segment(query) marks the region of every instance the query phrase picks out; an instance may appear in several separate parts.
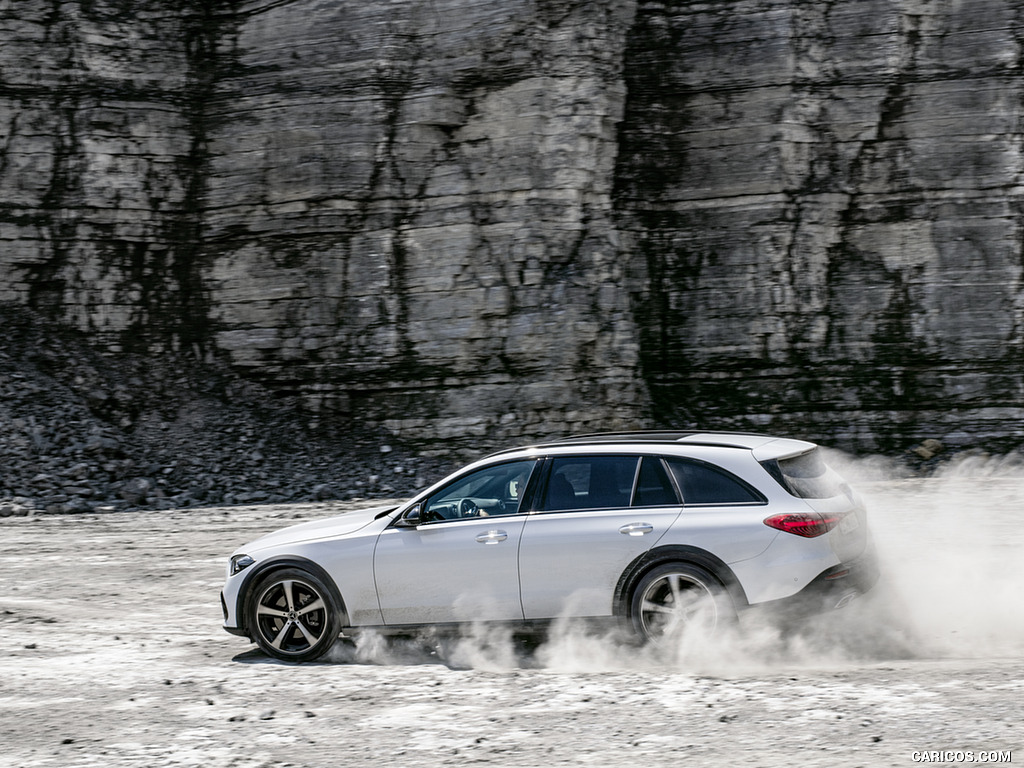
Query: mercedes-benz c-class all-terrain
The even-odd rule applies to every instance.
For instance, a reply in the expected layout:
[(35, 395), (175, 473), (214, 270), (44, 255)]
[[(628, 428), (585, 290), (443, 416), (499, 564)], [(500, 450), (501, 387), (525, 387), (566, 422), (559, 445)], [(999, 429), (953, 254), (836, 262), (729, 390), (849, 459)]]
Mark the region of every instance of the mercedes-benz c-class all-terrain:
[(814, 605), (816, 609), (838, 607), (874, 585), (877, 569), (863, 504), (811, 442), (760, 435), (704, 432), (636, 432), (575, 437), (503, 451), (470, 464), (403, 503), (351, 512), (286, 528), (242, 546), (230, 557), (222, 599), (225, 630), (252, 639), (265, 653), (282, 660), (307, 661), (321, 657), (340, 636), (367, 630), (401, 633), (487, 621), (535, 627), (559, 618), (606, 619), (621, 625), (644, 642), (666, 643), (699, 621), (705, 631), (732, 620), (752, 606)]

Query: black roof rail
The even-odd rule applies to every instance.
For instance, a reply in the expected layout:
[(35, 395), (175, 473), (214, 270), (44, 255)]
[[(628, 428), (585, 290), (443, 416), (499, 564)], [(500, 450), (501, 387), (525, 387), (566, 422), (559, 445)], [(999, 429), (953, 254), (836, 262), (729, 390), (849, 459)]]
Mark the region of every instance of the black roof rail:
[[(633, 431), (593, 433), (540, 441), (527, 445), (504, 449), (490, 455), (495, 456), (528, 448), (540, 449), (576, 445), (596, 445), (619, 442), (677, 443), (688, 437), (701, 434), (712, 434), (726, 437), (730, 435), (741, 436), (764, 436), (756, 433), (730, 432), (711, 430), (635, 430)], [(729, 443), (727, 440), (715, 440), (711, 439), (686, 444), (721, 447), (746, 448), (746, 446)]]
[(593, 433), (552, 440), (545, 444), (558, 444), (565, 443), (615, 441), (626, 440), (664, 442), (677, 442), (695, 435), (707, 434), (726, 437), (731, 436), (737, 436), (770, 437), (770, 436), (752, 432), (728, 431), (709, 429), (707, 430), (640, 430), (617, 432)]
[(647, 441), (656, 442), (676, 442), (684, 438), (701, 433), (696, 431), (674, 430), (638, 430), (634, 431), (592, 433), (553, 439), (544, 443), (548, 445), (583, 443), (615, 442), (629, 440), (643, 442)]

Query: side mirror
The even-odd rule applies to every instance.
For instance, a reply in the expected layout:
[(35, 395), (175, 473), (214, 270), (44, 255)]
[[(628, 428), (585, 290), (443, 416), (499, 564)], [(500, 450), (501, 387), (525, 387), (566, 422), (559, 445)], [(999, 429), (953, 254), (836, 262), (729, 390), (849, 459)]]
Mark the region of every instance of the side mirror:
[(421, 505), (417, 504), (404, 514), (395, 524), (395, 528), (416, 528), (423, 522), (421, 518)]

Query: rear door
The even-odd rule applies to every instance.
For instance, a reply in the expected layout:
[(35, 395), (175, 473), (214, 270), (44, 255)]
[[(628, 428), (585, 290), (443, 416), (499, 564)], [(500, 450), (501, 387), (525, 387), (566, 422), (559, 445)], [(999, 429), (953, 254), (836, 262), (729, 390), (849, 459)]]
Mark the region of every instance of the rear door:
[(680, 513), (681, 507), (675, 487), (660, 457), (628, 455), (575, 455), (549, 458), (546, 481), (540, 491), (535, 509), (527, 518), (520, 545), (519, 564), (523, 611), (526, 619), (612, 615), (615, 586), (629, 562), (656, 544)]

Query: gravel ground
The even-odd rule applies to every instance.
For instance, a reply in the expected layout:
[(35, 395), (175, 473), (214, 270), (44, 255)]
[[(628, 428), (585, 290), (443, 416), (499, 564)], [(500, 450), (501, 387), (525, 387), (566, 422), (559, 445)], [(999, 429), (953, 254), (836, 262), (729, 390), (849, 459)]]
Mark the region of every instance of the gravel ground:
[(350, 509), (344, 502), (8, 518), (0, 528), (0, 766), (404, 766), (484, 764), (507, 766), (831, 765), (913, 766), (916, 752), (961, 751), (1024, 759), (1024, 617), (1021, 610), (1024, 482), (997, 462), (989, 461), (944, 478), (867, 483), (873, 525), (886, 561), (887, 588), (845, 610), (788, 633), (749, 622), (740, 636), (658, 657), (566, 626), (529, 654), (505, 636), (474, 628), (439, 657), (428, 642), (388, 645), (376, 636), (337, 645), (326, 662), (293, 666), (272, 661), (221, 629), (218, 596), (227, 555), (237, 544), (277, 527)]
[(323, 418), (304, 409), (296, 398), (280, 398), (211, 359), (200, 364), (194, 355), (168, 352), (165, 356), (100, 353), (82, 336), (52, 324), (26, 310), (0, 307), (4, 337), (0, 345), (0, 517), (98, 512), (382, 497), (407, 494), (444, 476), (459, 461), (422, 456), (382, 434), (361, 430), (342, 417)]

